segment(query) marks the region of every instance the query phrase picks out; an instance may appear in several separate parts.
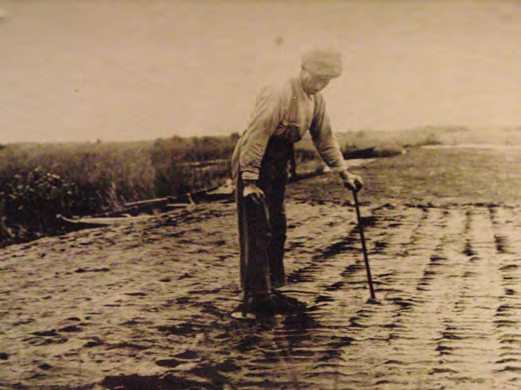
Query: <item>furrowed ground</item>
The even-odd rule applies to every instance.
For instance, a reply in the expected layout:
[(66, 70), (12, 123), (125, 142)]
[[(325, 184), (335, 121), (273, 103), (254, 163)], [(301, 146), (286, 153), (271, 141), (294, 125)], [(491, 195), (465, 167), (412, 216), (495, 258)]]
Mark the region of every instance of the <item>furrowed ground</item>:
[(235, 205), (227, 201), (198, 205), (141, 220), (44, 239), (27, 244), (10, 246), (0, 251), (1, 286), (0, 291), (0, 389), (424, 389), (517, 389), (521, 387), (521, 176), (521, 155), (519, 151), (418, 149), (396, 157), (377, 160), (352, 170), (363, 175), (367, 185), (359, 197), (378, 303), (370, 303), (364, 264), (351, 196), (331, 174), (291, 184), (288, 189), (287, 294), (306, 304), (307, 310), (252, 323), (231, 319), (230, 312), (240, 303)]

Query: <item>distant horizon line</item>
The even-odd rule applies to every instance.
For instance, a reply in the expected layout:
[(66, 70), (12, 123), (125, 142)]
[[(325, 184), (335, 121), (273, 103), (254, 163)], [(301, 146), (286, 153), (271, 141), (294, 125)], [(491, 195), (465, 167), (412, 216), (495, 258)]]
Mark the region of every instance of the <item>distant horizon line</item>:
[[(38, 144), (71, 144), (122, 143), (139, 143), (154, 142), (171, 139), (177, 137), (185, 139), (209, 137), (227, 137), (237, 133), (240, 135), (243, 131), (231, 131), (227, 133), (224, 132), (188, 135), (173, 134), (167, 137), (163, 137), (136, 139), (125, 140), (123, 139), (116, 140), (114, 139), (106, 140), (100, 137), (95, 139), (73, 140), (32, 141), (20, 141), (4, 142), (0, 140), (0, 144), (5, 146), (9, 145)], [(357, 129), (340, 131), (336, 130), (334, 134), (347, 134), (361, 132), (380, 133), (378, 132), (391, 133), (396, 133), (408, 131), (437, 130), (470, 131), (477, 130), (497, 130), (506, 131), (510, 130), (517, 131), (521, 131), (521, 124), (519, 125), (503, 125), (499, 126), (489, 125), (424, 125), (397, 129), (378, 129), (361, 127)]]

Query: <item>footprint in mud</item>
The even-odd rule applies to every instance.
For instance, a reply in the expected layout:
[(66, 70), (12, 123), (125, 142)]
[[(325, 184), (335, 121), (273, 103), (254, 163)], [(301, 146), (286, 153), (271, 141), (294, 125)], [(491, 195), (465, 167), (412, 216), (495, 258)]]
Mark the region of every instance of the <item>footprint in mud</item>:
[(348, 237), (350, 236), (325, 248), (321, 253), (314, 256), (312, 260), (325, 260), (338, 255), (344, 253), (348, 251), (359, 251), (359, 248), (354, 246), (355, 241), (356, 241), (354, 237)]
[(88, 338), (92, 339), (91, 340), (84, 344), (84, 348), (91, 348), (99, 346), (104, 345), (104, 343), (99, 337), (95, 336), (92, 336)]
[(508, 317), (515, 315), (515, 309), (517, 308), (511, 305), (506, 304), (498, 307), (496, 311), (496, 316), (510, 316)]
[(30, 337), (23, 340), (27, 342), (32, 345), (39, 346), (55, 344), (61, 344), (65, 343), (69, 340), (64, 337), (54, 329), (49, 330), (39, 331), (30, 333), (37, 337)]
[(156, 327), (159, 331), (168, 335), (179, 335), (183, 336), (196, 334), (200, 332), (201, 327), (192, 323), (185, 322), (187, 323), (183, 323), (175, 325), (162, 325)]
[(298, 248), (303, 248), (305, 246), (304, 242), (295, 241), (291, 241), (293, 242), (288, 243), (288, 250), (290, 250)]
[(496, 328), (515, 328), (519, 326), (519, 324), (517, 321), (500, 319), (498, 320), (494, 320), (494, 325), (495, 323)]
[(349, 327), (354, 328), (365, 328), (365, 326), (360, 323), (361, 317), (357, 317), (355, 316), (356, 317), (352, 317), (348, 320), (349, 324)]
[(376, 226), (377, 222), (377, 217), (373, 216), (366, 216), (361, 218), (362, 225), (365, 227), (372, 227)]
[(505, 334), (501, 336), (499, 340), (500, 344), (510, 346), (515, 348), (520, 346), (521, 344), (521, 336), (517, 334)]
[(215, 389), (215, 386), (212, 387), (205, 383), (195, 380), (183, 378), (170, 373), (166, 375), (159, 375), (143, 376), (135, 374), (131, 375), (108, 376), (99, 384), (103, 387), (112, 390), (131, 390), (154, 389)]
[(439, 339), (440, 343), (442, 340), (463, 340), (464, 338), (456, 333), (455, 331), (447, 331), (449, 330), (442, 332), (442, 336), (440, 340)]
[(521, 374), (521, 367), (510, 366), (506, 366), (505, 368), (494, 371), (497, 373), (506, 373), (517, 374), (517, 375)]
[(454, 349), (454, 348), (447, 346), (442, 344), (442, 342), (438, 342), (437, 344), (436, 351), (440, 353), (441, 356), (450, 355), (451, 355)]
[(366, 268), (360, 263), (354, 263), (356, 264), (352, 264), (346, 267), (345, 270), (340, 273), (340, 276), (344, 277), (348, 277), (351, 275), (353, 275), (358, 271), (364, 270)]
[(465, 246), (463, 251), (461, 252), (464, 254), (468, 256), (468, 257), (472, 257), (476, 255), (477, 255), (476, 251), (474, 250), (472, 245), (470, 241), (467, 240), (465, 243)]
[(500, 271), (505, 272), (511, 272), (515, 271), (520, 267), (516, 264), (509, 264), (511, 265), (506, 265), (500, 268)]
[(135, 297), (143, 297), (147, 296), (147, 293), (141, 292), (131, 292), (127, 293), (124, 293), (125, 295)]
[(325, 287), (325, 291), (327, 291), (329, 292), (341, 290), (345, 285), (346, 283), (341, 281), (339, 282), (333, 283), (332, 285)]
[(151, 347), (150, 346), (132, 343), (126, 342), (122, 342), (118, 343), (106, 344), (108, 350), (117, 349), (127, 349), (139, 351), (143, 351), (148, 349)]
[(33, 335), (45, 337), (52, 337), (57, 336), (59, 335), (55, 329), (51, 329), (53, 330), (40, 331), (32, 332)]
[(305, 268), (304, 268), (296, 270), (287, 276), (287, 281), (290, 283), (294, 283), (309, 282), (314, 280), (312, 275), (309, 275), (310, 271)]
[(388, 297), (387, 300), (399, 306), (401, 310), (408, 310), (414, 307), (416, 303), (411, 299), (406, 299), (399, 297), (395, 298), (391, 297)]
[(431, 277), (437, 275), (436, 271), (427, 269), (424, 273), (425, 279), (429, 280), (434, 279)]
[(82, 332), (83, 330), (80, 326), (76, 325), (69, 325), (59, 329), (62, 332), (69, 332), (67, 333), (76, 332)]
[(326, 302), (334, 302), (334, 298), (329, 296), (324, 295), (320, 295), (316, 297), (315, 302), (316, 304)]
[(110, 270), (110, 269), (105, 267), (99, 268), (87, 269), (89, 268), (82, 268), (80, 267), (73, 272), (77, 273), (96, 272), (109, 272)]
[(445, 257), (434, 254), (430, 257), (430, 265), (433, 266), (438, 266), (442, 264), (442, 262), (446, 262), (448, 259)]
[(40, 363), (42, 364), (38, 365), (38, 368), (45, 371), (49, 370), (53, 368), (53, 366), (47, 363)]
[(176, 303), (181, 304), (183, 305), (191, 302), (193, 300), (189, 297), (179, 297), (175, 299), (175, 301)]
[[(206, 296), (205, 295), (211, 294), (215, 294), (219, 293), (222, 289), (223, 288), (204, 289), (201, 285), (201, 287), (199, 287), (195, 290), (190, 291), (187, 293), (193, 296), (200, 295)], [(198, 283), (196, 283), (191, 286), (200, 286), (200, 284)]]
[(171, 358), (167, 359), (161, 359), (156, 361), (156, 365), (163, 367), (174, 368), (183, 364), (192, 363), (196, 361), (200, 361), (200, 359), (196, 352), (190, 350), (186, 350), (186, 351), (175, 355)]
[(388, 246), (388, 242), (386, 241), (376, 241), (374, 244), (374, 253), (383, 253), (384, 251)]
[(500, 235), (494, 235), (494, 239), (497, 252), (501, 254), (506, 254), (511, 253), (510, 246), (507, 237)]

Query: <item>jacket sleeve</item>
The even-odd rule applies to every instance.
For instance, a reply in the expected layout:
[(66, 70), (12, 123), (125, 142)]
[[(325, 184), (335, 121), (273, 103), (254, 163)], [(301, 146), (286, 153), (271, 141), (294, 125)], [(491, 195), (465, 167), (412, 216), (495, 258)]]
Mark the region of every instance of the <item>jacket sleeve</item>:
[(347, 169), (338, 141), (331, 128), (328, 116), (326, 112), (324, 100), (321, 95), (317, 94), (315, 97), (315, 110), (313, 120), (310, 129), (310, 133), (314, 144), (321, 157), (328, 167), (330, 167), (332, 171), (337, 172), (343, 171)]
[(240, 148), (239, 163), (241, 178), (244, 180), (258, 180), (262, 161), (269, 139), (274, 133), (281, 120), (283, 108), (281, 92), (273, 88), (265, 88), (260, 94), (257, 99), (254, 111), (249, 125), (243, 135)]

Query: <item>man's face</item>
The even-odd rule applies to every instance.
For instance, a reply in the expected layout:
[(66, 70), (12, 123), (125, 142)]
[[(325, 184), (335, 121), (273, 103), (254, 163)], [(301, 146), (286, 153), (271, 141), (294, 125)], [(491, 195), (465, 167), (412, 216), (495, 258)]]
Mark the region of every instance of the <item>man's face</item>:
[(301, 77), (301, 83), (304, 90), (308, 95), (313, 95), (319, 92), (325, 88), (330, 82), (331, 78), (318, 76), (310, 72), (305, 69), (302, 69), (300, 79)]

